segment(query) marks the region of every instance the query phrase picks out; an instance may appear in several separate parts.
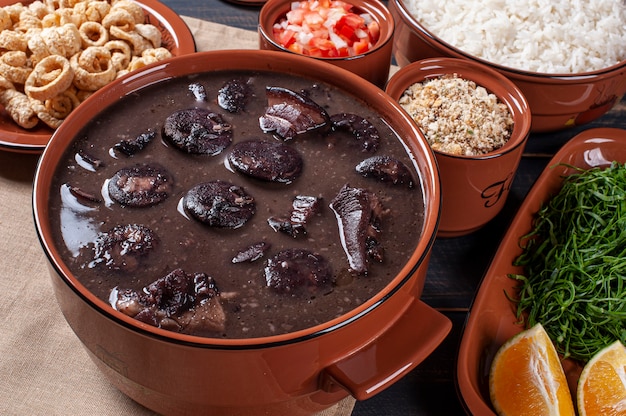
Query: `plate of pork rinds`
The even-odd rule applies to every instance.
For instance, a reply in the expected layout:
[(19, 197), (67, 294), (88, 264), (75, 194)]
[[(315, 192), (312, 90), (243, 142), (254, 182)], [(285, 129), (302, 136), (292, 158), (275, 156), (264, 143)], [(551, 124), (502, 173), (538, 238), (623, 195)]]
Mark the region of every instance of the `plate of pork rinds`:
[(154, 0), (108, 0), (104, 1), (82, 0), (40, 0), (18, 3), (0, 0), (0, 150), (34, 153), (43, 151), (54, 131), (78, 105), (98, 90), (113, 81), (147, 65), (176, 56), (195, 52), (194, 39), (184, 21), (168, 7)]

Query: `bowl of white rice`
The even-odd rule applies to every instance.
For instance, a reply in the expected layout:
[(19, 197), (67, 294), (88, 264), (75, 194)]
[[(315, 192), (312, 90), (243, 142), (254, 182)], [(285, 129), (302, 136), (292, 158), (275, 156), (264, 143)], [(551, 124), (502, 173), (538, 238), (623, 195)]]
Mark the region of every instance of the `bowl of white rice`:
[(626, 5), (623, 0), (556, 0), (548, 2), (537, 0), (402, 0), (389, 0), (389, 7), (396, 24), (394, 40), (394, 58), (401, 67), (413, 62), (433, 57), (454, 57), (476, 61), (497, 70), (515, 83), (528, 100), (532, 115), (532, 132), (556, 131), (587, 123), (603, 115), (619, 102), (626, 91)]

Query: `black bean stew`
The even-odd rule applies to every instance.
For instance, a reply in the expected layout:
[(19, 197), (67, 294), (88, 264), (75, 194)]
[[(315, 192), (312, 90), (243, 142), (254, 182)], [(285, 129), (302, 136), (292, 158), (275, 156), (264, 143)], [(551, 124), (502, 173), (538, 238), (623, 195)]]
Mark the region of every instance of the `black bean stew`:
[(58, 236), (57, 244), (73, 272), (88, 289), (126, 315), (158, 327), (201, 336), (239, 338), (269, 336), (307, 328), (345, 314), (376, 294), (395, 277), (414, 250), (423, 228), (424, 203), (418, 175), (406, 148), (382, 118), (356, 97), (329, 86), (298, 77), (259, 72), (228, 72), (224, 71), (168, 80), (127, 97), (89, 122), (64, 155), (52, 186), (51, 211)]

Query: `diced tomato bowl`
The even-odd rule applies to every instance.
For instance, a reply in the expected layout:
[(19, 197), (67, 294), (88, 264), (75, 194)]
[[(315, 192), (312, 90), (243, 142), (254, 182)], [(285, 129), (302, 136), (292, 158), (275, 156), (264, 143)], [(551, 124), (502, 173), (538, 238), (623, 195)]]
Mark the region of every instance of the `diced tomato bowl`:
[[(391, 54), (394, 25), (393, 18), (385, 5), (377, 0), (270, 0), (262, 7), (259, 18), (260, 49), (281, 50), (325, 60), (356, 73), (381, 87), (387, 82), (391, 60)], [(366, 58), (367, 62), (351, 62)]]
[(353, 56), (365, 53), (375, 45), (380, 35), (380, 27), (370, 14), (356, 8), (352, 4), (337, 0), (317, 0), (315, 1), (295, 1), (291, 3), (291, 9), (273, 27), (273, 36), (280, 45), (294, 52), (306, 55), (329, 58)]

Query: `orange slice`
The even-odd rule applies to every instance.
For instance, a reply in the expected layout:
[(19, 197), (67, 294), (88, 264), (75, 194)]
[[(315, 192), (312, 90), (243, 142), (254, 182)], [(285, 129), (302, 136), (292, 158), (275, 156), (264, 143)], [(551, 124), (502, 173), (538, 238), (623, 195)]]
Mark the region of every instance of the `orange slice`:
[(575, 415), (573, 401), (559, 357), (553, 344), (541, 324), (536, 325), (516, 335), (507, 341), (497, 352), (491, 366), (489, 381), (489, 388), (492, 403), (497, 413), (502, 416), (521, 415), (527, 416), (540, 415)]
[(619, 340), (597, 352), (584, 367), (579, 380), (577, 394), (579, 416), (593, 416), (598, 415), (609, 416), (626, 414), (626, 349)]

